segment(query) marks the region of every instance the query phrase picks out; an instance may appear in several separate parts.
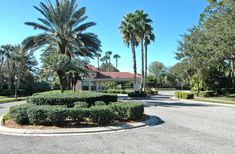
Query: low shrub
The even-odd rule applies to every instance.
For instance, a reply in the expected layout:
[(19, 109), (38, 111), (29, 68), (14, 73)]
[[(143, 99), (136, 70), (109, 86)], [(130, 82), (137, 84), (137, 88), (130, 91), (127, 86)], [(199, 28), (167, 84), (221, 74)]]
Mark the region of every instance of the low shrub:
[(126, 120), (124, 119), (132, 120), (136, 120), (142, 117), (144, 112), (144, 105), (142, 103), (134, 102), (116, 102), (111, 104), (111, 107), (116, 114), (116, 118), (119, 120)]
[(30, 108), (27, 110), (29, 121), (30, 124), (41, 125), (58, 125), (63, 123), (69, 115), (71, 113), (69, 112), (70, 108), (68, 108), (61, 106), (49, 106), (43, 105), (41, 106), (34, 106)]
[(90, 114), (89, 118), (94, 122), (100, 124), (105, 124), (112, 123), (115, 118), (116, 115), (115, 114), (113, 110), (108, 106), (92, 106), (90, 109)]
[(146, 88), (146, 93), (149, 95), (157, 95), (158, 93), (158, 91), (157, 90), (147, 89)]
[(147, 97), (147, 93), (143, 92), (130, 92), (132, 93), (128, 93), (128, 97)]
[(16, 123), (21, 124), (47, 125), (60, 125), (66, 122), (78, 123), (83, 122), (87, 120), (90, 120), (98, 124), (107, 124), (111, 123), (115, 120), (136, 120), (142, 117), (144, 112), (144, 108), (143, 104), (136, 102), (115, 102), (111, 104), (107, 105), (103, 102), (95, 102), (96, 106), (92, 106), (89, 108), (85, 106), (84, 102), (77, 102), (73, 108), (69, 108), (65, 106), (54, 105), (52, 106), (46, 105), (42, 105), (36, 106), (38, 105), (27, 104), (11, 107), (10, 112), (10, 116)]
[(95, 104), (95, 106), (100, 106), (105, 105), (107, 104), (102, 101), (96, 101)]
[(201, 91), (198, 96), (201, 97), (211, 97), (215, 96), (215, 93), (212, 91)]
[(102, 101), (108, 104), (111, 102), (116, 102), (117, 100), (117, 95), (106, 94), (94, 93), (95, 94), (87, 93), (44, 93), (38, 94), (38, 93), (32, 96), (27, 99), (27, 102), (37, 105), (66, 105), (69, 107), (73, 107), (75, 102), (84, 102), (88, 103), (88, 106), (90, 106), (94, 105), (96, 101)]
[(127, 92), (125, 90), (121, 89), (110, 89), (108, 90), (103, 90), (100, 92), (104, 93), (117, 94), (127, 94)]
[(193, 93), (185, 92), (175, 92), (175, 96), (176, 98), (187, 99), (193, 99), (194, 98), (194, 94)]
[(136, 120), (141, 118), (143, 116), (144, 110), (144, 105), (140, 103), (133, 103), (129, 105), (128, 118), (128, 119), (132, 120)]
[(89, 118), (90, 114), (90, 108), (73, 108), (69, 109), (69, 111), (68, 118), (74, 122), (79, 123), (85, 120), (85, 118)]
[(77, 102), (73, 105), (77, 108), (87, 108), (88, 107), (88, 103), (84, 102)]
[(10, 115), (13, 120), (17, 123), (22, 125), (29, 124), (29, 120), (27, 110), (33, 106), (30, 104), (22, 104), (24, 105), (19, 105), (11, 107), (10, 108)]

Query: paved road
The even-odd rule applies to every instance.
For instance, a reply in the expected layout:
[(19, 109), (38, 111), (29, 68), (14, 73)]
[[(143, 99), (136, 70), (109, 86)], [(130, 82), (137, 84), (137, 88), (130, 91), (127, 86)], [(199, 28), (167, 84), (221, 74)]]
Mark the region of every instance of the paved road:
[[(20, 153), (24, 154), (29, 153), (100, 153), (104, 154), (117, 153), (131, 153), (135, 154), (140, 153), (165, 153), (208, 154), (212, 153), (233, 154), (235, 153), (235, 107), (218, 106), (205, 104), (182, 103), (180, 102), (169, 100), (168, 97), (162, 96), (154, 97), (150, 100), (144, 100), (146, 108), (145, 109), (146, 113), (158, 116), (165, 122), (159, 125), (125, 131), (113, 133), (86, 135), (51, 137), (28, 137), (16, 136), (0, 135), (0, 153)], [(9, 106), (14, 104), (0, 104), (0, 114), (6, 111)]]

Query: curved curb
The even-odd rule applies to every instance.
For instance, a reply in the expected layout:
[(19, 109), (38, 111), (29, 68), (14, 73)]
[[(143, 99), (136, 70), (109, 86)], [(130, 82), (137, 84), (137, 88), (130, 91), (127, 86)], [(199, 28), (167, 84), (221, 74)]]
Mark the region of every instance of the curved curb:
[(8, 128), (3, 126), (3, 118), (5, 114), (3, 114), (0, 118), (0, 134), (8, 135), (27, 136), (51, 136), (70, 135), (95, 134), (100, 133), (115, 132), (123, 130), (127, 130), (130, 129), (156, 125), (160, 123), (161, 123), (161, 121), (158, 117), (154, 116), (151, 116), (146, 120), (142, 122), (139, 122), (131, 124), (127, 124), (115, 126), (100, 127), (86, 128), (60, 128), (55, 130), (53, 129), (42, 130), (38, 129), (24, 129)]

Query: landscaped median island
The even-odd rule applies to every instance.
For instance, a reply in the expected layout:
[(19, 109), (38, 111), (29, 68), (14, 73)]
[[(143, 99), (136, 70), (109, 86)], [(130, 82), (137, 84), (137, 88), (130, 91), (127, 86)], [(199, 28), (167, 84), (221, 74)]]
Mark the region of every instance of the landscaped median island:
[(66, 128), (70, 127), (74, 128), (78, 127), (102, 126), (122, 124), (128, 122), (134, 122), (139, 120), (143, 120), (144, 107), (142, 103), (136, 102), (117, 102), (117, 95), (104, 94), (96, 93), (71, 93), (73, 92), (59, 93), (50, 92), (48, 93), (41, 93), (35, 94), (27, 99), (27, 103), (11, 107), (9, 113), (4, 116), (3, 120), (4, 126), (9, 127), (17, 128), (23, 126), (30, 126), (30, 128), (39, 128), (36, 126), (51, 126), (66, 127)]

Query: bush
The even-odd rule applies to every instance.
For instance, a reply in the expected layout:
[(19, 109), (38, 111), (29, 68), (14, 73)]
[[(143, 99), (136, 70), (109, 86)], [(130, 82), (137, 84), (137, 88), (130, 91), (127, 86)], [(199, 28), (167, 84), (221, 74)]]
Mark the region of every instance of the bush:
[(27, 110), (29, 121), (29, 123), (37, 125), (57, 125), (63, 123), (65, 120), (69, 115), (69, 109), (65, 107), (61, 106), (48, 106), (44, 105), (46, 106), (34, 106), (30, 108)]
[(143, 92), (130, 92), (132, 93), (128, 93), (128, 97), (146, 97), (147, 95), (147, 93)]
[(65, 106), (61, 106), (55, 105), (51, 106), (45, 105), (36, 106), (38, 105), (27, 104), (16, 106), (10, 108), (10, 116), (16, 123), (21, 124), (47, 125), (60, 125), (66, 122), (79, 123), (87, 120), (91, 120), (95, 123), (100, 124), (106, 124), (111, 123), (115, 120), (136, 120), (142, 117), (144, 112), (144, 108), (143, 104), (136, 102), (117, 102), (107, 105), (103, 102), (95, 102), (96, 106), (91, 106), (89, 109), (84, 102), (77, 102), (73, 108), (69, 108)]
[(27, 102), (37, 105), (66, 105), (70, 107), (73, 107), (75, 102), (84, 102), (88, 103), (88, 106), (90, 106), (94, 105), (96, 101), (102, 101), (108, 104), (111, 102), (116, 102), (117, 100), (117, 95), (104, 94), (96, 93), (92, 94), (88, 93), (70, 93), (66, 92), (64, 93), (39, 93), (35, 94), (27, 99)]
[(185, 92), (175, 92), (175, 96), (176, 98), (189, 99), (193, 99), (194, 98), (194, 94), (193, 93)]
[(27, 110), (31, 107), (33, 106), (30, 104), (22, 104), (24, 105), (19, 105), (11, 107), (10, 110), (10, 115), (13, 120), (17, 123), (22, 125), (29, 124), (29, 119), (28, 117)]
[(106, 105), (103, 101), (96, 101), (95, 104), (95, 106), (99, 106)]
[(69, 114), (68, 118), (72, 120), (74, 122), (79, 123), (85, 120), (85, 118), (89, 118), (90, 114), (90, 109), (88, 108), (72, 108), (70, 109), (69, 110)]
[(157, 90), (147, 89), (146, 88), (146, 93), (149, 95), (157, 95), (158, 93), (158, 91)]
[(111, 93), (120, 94), (124, 94), (128, 93), (124, 90), (120, 89), (110, 89), (112, 90), (108, 90), (107, 93)]
[(113, 108), (111, 108), (108, 106), (92, 106), (90, 109), (90, 119), (94, 122), (98, 124), (105, 124), (112, 123), (115, 118), (116, 115), (115, 114), (112, 109)]
[(116, 118), (119, 120), (129, 119), (130, 120), (136, 120), (142, 117), (144, 112), (144, 107), (142, 103), (134, 102), (115, 102), (117, 103), (112, 103), (111, 107), (116, 114)]
[(88, 107), (88, 103), (84, 102), (77, 102), (73, 105), (77, 108), (87, 108)]
[(198, 96), (201, 97), (211, 97), (215, 96), (214, 92), (212, 91), (201, 91)]

